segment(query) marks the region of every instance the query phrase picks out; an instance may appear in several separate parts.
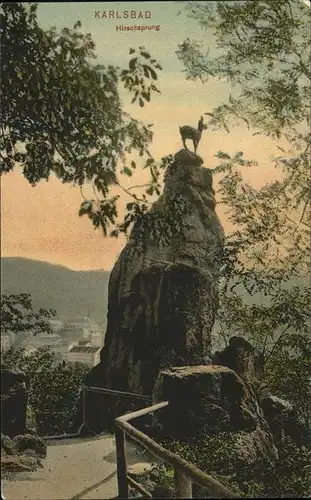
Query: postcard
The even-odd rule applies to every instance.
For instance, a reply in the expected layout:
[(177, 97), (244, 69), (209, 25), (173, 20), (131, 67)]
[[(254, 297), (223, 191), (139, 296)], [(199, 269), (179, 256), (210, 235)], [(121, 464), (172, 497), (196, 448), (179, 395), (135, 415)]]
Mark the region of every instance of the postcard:
[(2, 497), (8, 500), (24, 499), (141, 498), (309, 497), (311, 400), (310, 385), (311, 334), (310, 329), (310, 41), (311, 8), (309, 0), (219, 0), (211, 1), (59, 2), (1, 3), (1, 64), (1, 449)]

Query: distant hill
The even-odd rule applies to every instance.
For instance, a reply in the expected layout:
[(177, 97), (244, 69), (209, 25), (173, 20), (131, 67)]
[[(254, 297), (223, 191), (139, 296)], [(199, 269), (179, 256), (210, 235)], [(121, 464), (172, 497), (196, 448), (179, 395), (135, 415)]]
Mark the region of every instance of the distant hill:
[(57, 312), (57, 318), (70, 320), (87, 316), (99, 324), (106, 325), (108, 294), (108, 282), (110, 273), (102, 270), (90, 271), (75, 271), (65, 267), (51, 264), (46, 262), (22, 258), (1, 258), (1, 294), (9, 294), (30, 293), (35, 308), (54, 308)]
[[(75, 271), (65, 267), (35, 260), (20, 258), (1, 258), (1, 293), (15, 294), (22, 293), (31, 293), (35, 308), (54, 308), (57, 312), (57, 318), (70, 320), (87, 316), (99, 324), (106, 326), (106, 321), (108, 297), (108, 282), (110, 273), (102, 270), (90, 271)], [(310, 285), (310, 275), (301, 280), (291, 279), (285, 288), (289, 288), (294, 285), (305, 286)], [(246, 301), (258, 304), (266, 303), (269, 299), (261, 294), (257, 294), (251, 298), (245, 297)]]

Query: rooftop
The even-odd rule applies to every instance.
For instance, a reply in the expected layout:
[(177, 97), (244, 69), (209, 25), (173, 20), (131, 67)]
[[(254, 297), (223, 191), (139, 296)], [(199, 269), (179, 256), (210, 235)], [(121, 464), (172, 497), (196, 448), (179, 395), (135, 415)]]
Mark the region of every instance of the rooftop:
[(90, 353), (94, 353), (100, 350), (101, 348), (102, 347), (84, 346), (73, 346), (69, 352), (70, 353), (86, 353), (84, 354)]

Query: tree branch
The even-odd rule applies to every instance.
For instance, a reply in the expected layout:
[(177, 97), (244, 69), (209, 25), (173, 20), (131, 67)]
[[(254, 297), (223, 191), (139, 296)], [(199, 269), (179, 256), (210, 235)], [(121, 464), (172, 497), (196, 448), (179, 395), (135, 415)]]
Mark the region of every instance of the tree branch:
[(275, 350), (278, 345), (279, 345), (280, 341), (291, 326), (291, 325), (288, 324), (280, 335), (278, 339), (275, 343), (272, 349), (268, 355), (267, 356), (265, 362), (271, 357)]
[(134, 201), (139, 201), (147, 204), (152, 205), (152, 202), (148, 202), (147, 200), (137, 197), (136, 195), (131, 193), (128, 189), (125, 188), (117, 181), (114, 183), (127, 194), (133, 198), (136, 200)]

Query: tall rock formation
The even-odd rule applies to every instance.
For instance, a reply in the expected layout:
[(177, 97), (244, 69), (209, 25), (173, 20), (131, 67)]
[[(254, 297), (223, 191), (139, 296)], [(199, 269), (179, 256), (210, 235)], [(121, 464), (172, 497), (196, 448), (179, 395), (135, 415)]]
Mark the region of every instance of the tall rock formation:
[[(108, 311), (108, 323), (104, 346), (101, 352), (101, 363), (92, 370), (86, 380), (88, 384), (150, 395), (160, 370), (169, 366), (194, 365), (201, 364), (205, 356), (210, 354), (212, 329), (218, 302), (217, 283), (218, 279), (217, 258), (221, 252), (224, 235), (223, 229), (215, 211), (215, 203), (211, 171), (202, 166), (203, 159), (183, 148), (174, 157), (174, 162), (166, 170), (164, 192), (152, 206), (149, 220), (160, 220), (168, 216), (178, 224), (182, 220), (182, 230), (177, 234), (173, 231), (167, 244), (163, 246), (159, 240), (151, 237), (152, 226), (135, 224), (128, 242), (123, 250), (110, 275)], [(173, 213), (177, 205), (186, 207), (186, 211), (180, 219), (180, 212)]]

